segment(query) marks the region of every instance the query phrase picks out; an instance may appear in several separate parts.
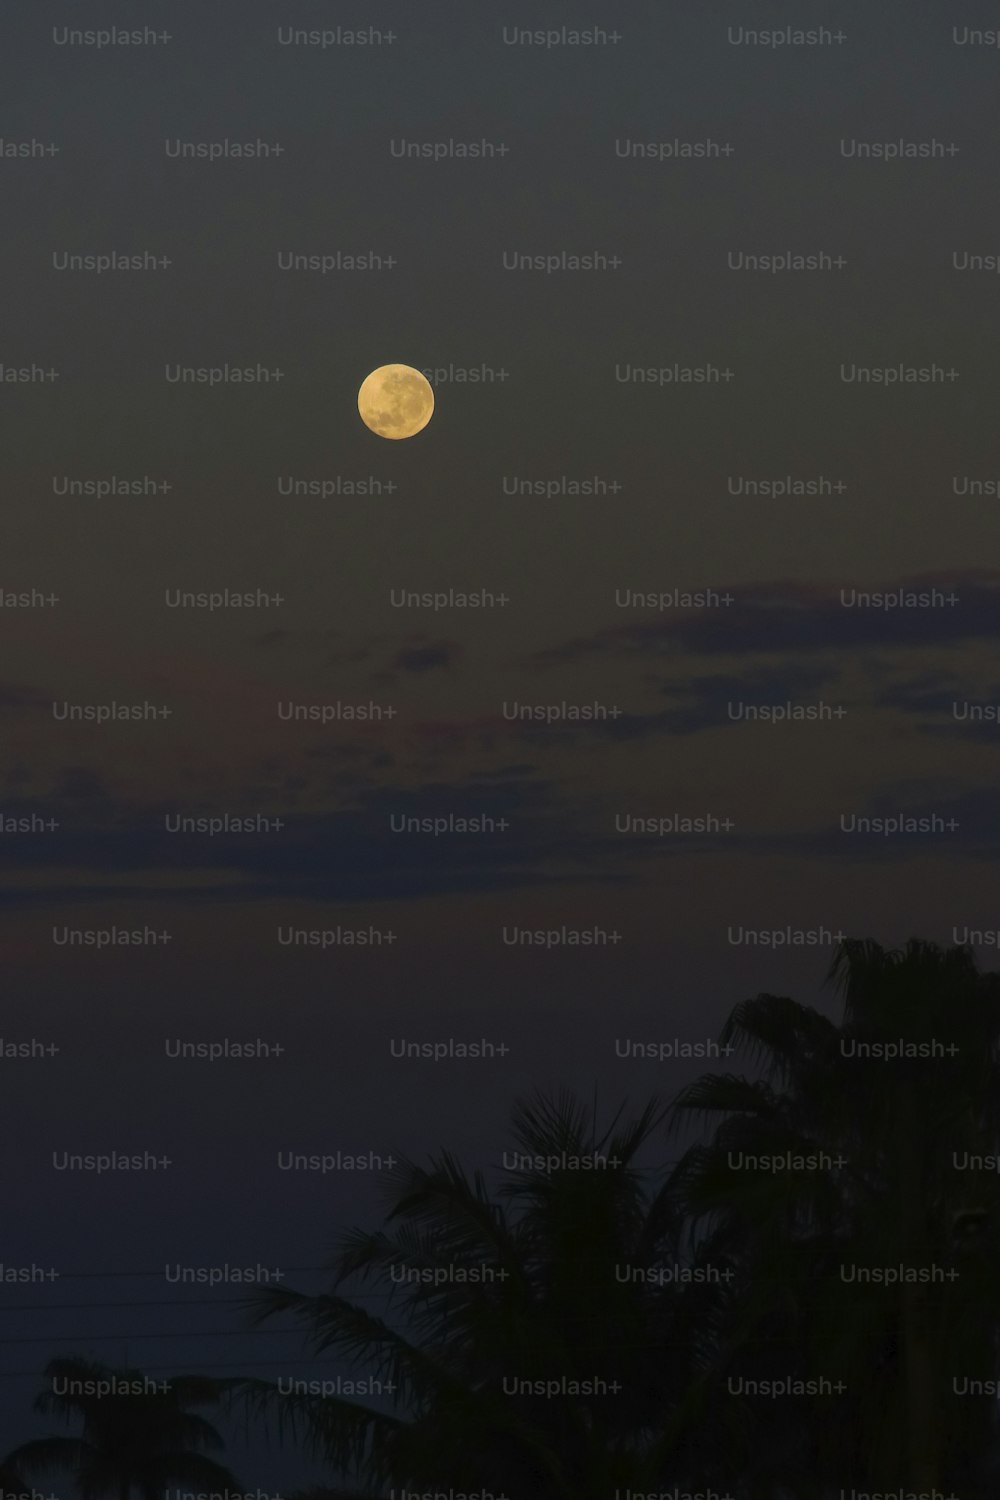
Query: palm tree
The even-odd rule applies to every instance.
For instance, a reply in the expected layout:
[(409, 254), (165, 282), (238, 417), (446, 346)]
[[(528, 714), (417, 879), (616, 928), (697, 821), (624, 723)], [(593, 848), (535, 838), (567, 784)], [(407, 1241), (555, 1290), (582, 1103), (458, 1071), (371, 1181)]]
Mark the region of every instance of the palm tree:
[[(953, 1377), (1000, 1378), (1000, 975), (980, 973), (970, 952), (912, 940), (900, 951), (852, 940), (839, 947), (828, 977), (842, 1004), (839, 1021), (788, 998), (763, 993), (735, 1007), (719, 1039), (746, 1056), (749, 1072), (702, 1076), (668, 1107), (657, 1100), (600, 1128), (596, 1113), (568, 1094), (532, 1096), (513, 1111), (512, 1148), (491, 1172), (469, 1173), (446, 1151), (423, 1167), (405, 1160), (386, 1176), (390, 1207), (380, 1230), (355, 1230), (341, 1239), (324, 1293), (265, 1288), (249, 1300), (254, 1323), (283, 1314), (299, 1322), (322, 1375), (339, 1366), (361, 1381), (324, 1395), (262, 1380), (174, 1379), (166, 1392), (131, 1394), (126, 1381), (143, 1377), (74, 1360), (54, 1361), (37, 1409), (80, 1423), (77, 1435), (24, 1444), (7, 1461), (14, 1478), (54, 1468), (73, 1470), (83, 1500), (160, 1500), (168, 1483), (227, 1490), (235, 1483), (214, 1458), (222, 1439), (199, 1410), (225, 1404), (275, 1423), (330, 1466), (332, 1488), (307, 1491), (300, 1500), (377, 1500), (387, 1489), (489, 1491), (523, 1500), (611, 1500), (617, 1490), (736, 1493), (748, 1500), (835, 1496), (847, 1489), (961, 1494), (971, 1500), (1000, 1492), (988, 1458), (1000, 1450), (996, 1402), (956, 1399)], [(761, 1383), (777, 1380), (830, 1382), (830, 1393), (776, 1402)], [(708, 1127), (674, 1167), (664, 1158), (672, 1132)], [(115, 1378), (126, 1390), (96, 1397), (93, 1384)]]
[(54, 1359), (45, 1370), (48, 1387), (35, 1399), (34, 1410), (78, 1427), (75, 1436), (51, 1436), (25, 1443), (10, 1453), (5, 1461), (14, 1474), (28, 1478), (60, 1471), (72, 1474), (82, 1500), (129, 1500), (134, 1492), (143, 1500), (160, 1500), (170, 1483), (206, 1490), (227, 1490), (237, 1485), (230, 1471), (208, 1455), (223, 1449), (221, 1434), (197, 1410), (218, 1404), (218, 1383), (185, 1375), (154, 1385), (138, 1371), (111, 1368), (74, 1357)]
[(23, 1494), (26, 1484), (24, 1477), (8, 1459), (0, 1460), (0, 1495), (7, 1497)]
[[(729, 1282), (669, 1280), (659, 1273), (682, 1263), (682, 1227), (675, 1214), (662, 1163), (639, 1164), (660, 1133), (665, 1109), (653, 1099), (630, 1121), (618, 1115), (600, 1134), (593, 1114), (569, 1095), (528, 1099), (513, 1112), (513, 1151), (505, 1153), (494, 1191), (481, 1171), (470, 1177), (445, 1153), (425, 1168), (406, 1162), (387, 1177), (392, 1202), (384, 1230), (348, 1234), (331, 1266), (332, 1286), (322, 1296), (268, 1288), (251, 1300), (255, 1320), (289, 1312), (303, 1323), (314, 1353), (332, 1352), (368, 1371), (387, 1398), (383, 1403), (284, 1393), (264, 1381), (242, 1381), (238, 1397), (257, 1415), (277, 1415), (280, 1430), (298, 1434), (346, 1480), (342, 1495), (375, 1496), (387, 1485), (416, 1489), (493, 1490), (529, 1500), (612, 1496), (617, 1488), (657, 1489), (690, 1478), (723, 1480), (726, 1411), (714, 1395), (715, 1328), (725, 1321)], [(341, 1291), (350, 1279), (365, 1289), (352, 1299)]]
[[(748, 1268), (748, 1291), (738, 1332), (744, 1369), (765, 1367), (764, 1349), (787, 1372), (844, 1382), (845, 1399), (808, 1412), (819, 1437), (816, 1453), (834, 1489), (849, 1483), (932, 1491), (942, 1483), (982, 1484), (981, 1457), (997, 1439), (989, 1404), (954, 1400), (952, 1375), (996, 1376), (1000, 1294), (993, 1268), (1000, 1245), (1000, 1178), (986, 1170), (958, 1171), (958, 1163), (1000, 1154), (1000, 978), (980, 973), (970, 952), (912, 940), (900, 951), (849, 940), (839, 947), (829, 977), (845, 1003), (841, 1025), (787, 998), (764, 994), (735, 1007), (720, 1040), (746, 1052), (760, 1076), (709, 1075), (682, 1092), (674, 1106), (675, 1126), (694, 1117), (712, 1122), (711, 1139), (688, 1150), (673, 1181), (682, 1211), (691, 1215), (705, 1242), (728, 1250)], [(897, 1284), (856, 1282), (857, 1270), (896, 1269)], [(792, 1164), (779, 1171), (752, 1169), (755, 1162), (778, 1159)], [(902, 1272), (940, 1275), (941, 1281), (906, 1279)]]

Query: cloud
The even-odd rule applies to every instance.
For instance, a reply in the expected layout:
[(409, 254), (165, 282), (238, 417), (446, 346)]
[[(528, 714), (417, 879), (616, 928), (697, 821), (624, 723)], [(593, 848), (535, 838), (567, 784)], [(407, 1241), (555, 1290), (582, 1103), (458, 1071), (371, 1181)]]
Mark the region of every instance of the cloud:
[(0, 682), (0, 708), (36, 707), (43, 704), (51, 703), (51, 697), (43, 694), (36, 688), (29, 685), (7, 682)]
[[(917, 728), (921, 733), (997, 745), (1000, 741), (1000, 684), (993, 683), (984, 690), (972, 691), (963, 685), (957, 677), (938, 674), (923, 674), (888, 687), (877, 700), (881, 706), (891, 707), (921, 720)], [(992, 717), (986, 718), (981, 716), (984, 709), (988, 709)]]
[[(953, 643), (978, 637), (992, 640), (1000, 635), (1000, 571), (968, 570), (944, 574), (918, 575), (862, 587), (849, 582), (833, 587), (779, 580), (742, 589), (717, 589), (720, 598), (730, 594), (734, 602), (631, 620), (537, 653), (532, 659), (535, 665), (553, 665), (595, 655), (655, 657), (680, 651), (705, 654), (804, 653)], [(891, 595), (901, 591), (938, 599), (919, 607), (868, 607), (859, 601), (865, 594)], [(954, 605), (946, 602), (952, 594), (958, 597)]]
[[(957, 788), (943, 781), (889, 783), (855, 806), (848, 801), (822, 825), (792, 830), (756, 830), (743, 824), (679, 836), (625, 835), (615, 831), (613, 813), (560, 799), (558, 790), (526, 766), (510, 773), (472, 776), (460, 782), (363, 789), (351, 809), (283, 814), (281, 830), (218, 835), (167, 832), (163, 811), (208, 815), (207, 806), (109, 808), (105, 824), (90, 810), (85, 823), (70, 810), (56, 810), (63, 825), (55, 832), (0, 840), (0, 906), (35, 906), (144, 900), (186, 902), (235, 901), (374, 902), (587, 885), (626, 886), (649, 874), (650, 866), (708, 857), (747, 861), (747, 871), (777, 858), (865, 865), (902, 863), (916, 856), (993, 863), (1000, 857), (1000, 787)], [(399, 819), (443, 817), (496, 819), (497, 827), (483, 833), (399, 831)], [(894, 834), (840, 826), (843, 818), (937, 817), (934, 829)], [(51, 805), (25, 799), (4, 804), (7, 816), (52, 812)]]
[(402, 647), (395, 656), (391, 665), (397, 669), (414, 673), (421, 673), (437, 669), (448, 669), (457, 661), (461, 654), (461, 648), (457, 643), (448, 641), (440, 641)]
[(625, 714), (621, 719), (602, 722), (601, 729), (612, 739), (631, 739), (657, 733), (683, 735), (732, 726), (736, 722), (730, 716), (730, 705), (736, 703), (755, 706), (810, 701), (817, 691), (840, 676), (835, 665), (816, 666), (788, 663), (785, 667), (746, 675), (718, 674), (696, 677), (688, 682), (664, 684), (660, 691), (664, 696), (688, 700), (678, 706), (645, 714)]
[(101, 774), (90, 768), (79, 766), (62, 767), (52, 793), (54, 800), (58, 802), (62, 800), (110, 803), (110, 792), (106, 780)]
[[(282, 829), (243, 834), (170, 833), (164, 825), (165, 812), (208, 817), (220, 810), (202, 806), (133, 808), (130, 819), (122, 809), (104, 827), (67, 821), (56, 833), (0, 842), (0, 871), (15, 875), (2, 889), (3, 904), (119, 899), (176, 899), (354, 901), (389, 900), (627, 878), (621, 868), (622, 842), (610, 833), (591, 832), (586, 814), (560, 802), (552, 785), (527, 773), (413, 787), (388, 786), (362, 789), (353, 808), (337, 811), (284, 814)], [(449, 817), (492, 819), (482, 832), (395, 831), (400, 819)], [(52, 808), (25, 801), (5, 806), (9, 816)], [(59, 872), (92, 872), (86, 885), (60, 880)], [(27, 869), (48, 873), (44, 883), (17, 880)]]
[[(838, 665), (791, 662), (784, 666), (741, 676), (726, 673), (700, 676), (684, 681), (659, 683), (657, 689), (660, 696), (685, 701), (647, 712), (623, 712), (617, 717), (545, 722), (516, 718), (505, 719), (492, 728), (493, 744), (500, 737), (530, 742), (534, 747), (602, 739), (628, 741), (652, 735), (684, 735), (732, 726), (729, 703), (760, 705), (810, 700), (821, 687), (839, 679)], [(512, 700), (512, 707), (531, 707), (521, 700)], [(610, 709), (613, 705), (610, 701), (602, 706)]]

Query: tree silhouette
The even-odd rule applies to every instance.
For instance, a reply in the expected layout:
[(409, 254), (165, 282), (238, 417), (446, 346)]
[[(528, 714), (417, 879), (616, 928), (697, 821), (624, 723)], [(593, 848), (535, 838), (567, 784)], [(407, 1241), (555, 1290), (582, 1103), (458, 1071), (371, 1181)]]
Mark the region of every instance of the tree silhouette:
[[(249, 1300), (252, 1322), (288, 1315), (301, 1324), (316, 1375), (345, 1370), (332, 1394), (260, 1379), (174, 1379), (164, 1393), (92, 1395), (87, 1382), (138, 1377), (75, 1359), (53, 1361), (37, 1409), (78, 1425), (75, 1435), (28, 1442), (9, 1456), (0, 1484), (23, 1488), (23, 1476), (59, 1468), (73, 1473), (83, 1500), (159, 1500), (169, 1482), (218, 1491), (235, 1483), (214, 1457), (222, 1440), (200, 1410), (239, 1411), (276, 1427), (330, 1467), (331, 1488), (304, 1491), (303, 1500), (378, 1500), (387, 1489), (489, 1491), (519, 1500), (614, 1500), (615, 1491), (736, 1494), (743, 1500), (829, 1499), (846, 1490), (959, 1494), (977, 1500), (1000, 1493), (997, 1400), (965, 1396), (959, 1381), (1000, 1382), (1000, 976), (980, 972), (969, 950), (913, 940), (897, 951), (850, 939), (839, 946), (828, 978), (841, 1007), (840, 1018), (767, 992), (736, 1005), (719, 1037), (748, 1070), (703, 1075), (668, 1104), (655, 1099), (600, 1126), (596, 1112), (569, 1093), (532, 1095), (513, 1110), (510, 1148), (489, 1169), (468, 1173), (451, 1152), (384, 1174), (389, 1206), (382, 1226), (343, 1235), (322, 1294), (264, 1287)], [(775, 1382), (795, 1389), (788, 1399), (774, 1399)]]
[(8, 1459), (0, 1460), (0, 1497), (19, 1495), (24, 1492), (26, 1482), (24, 1477)]
[[(847, 1398), (803, 1409), (817, 1430), (816, 1461), (842, 1484), (923, 1490), (984, 1482), (984, 1458), (996, 1444), (995, 1404), (955, 1399), (951, 1378), (962, 1373), (989, 1379), (996, 1374), (1000, 1300), (994, 1269), (1000, 1244), (1000, 1190), (995, 1170), (959, 1170), (956, 1163), (982, 1156), (1000, 1159), (1000, 989), (997, 975), (980, 973), (970, 952), (913, 940), (899, 951), (849, 939), (838, 950), (829, 977), (845, 1003), (841, 1026), (795, 1001), (764, 994), (735, 1007), (720, 1040), (746, 1052), (762, 1075), (752, 1079), (731, 1074), (702, 1077), (675, 1101), (675, 1123), (693, 1115), (714, 1125), (709, 1143), (691, 1146), (674, 1177), (682, 1208), (709, 1239), (739, 1259), (747, 1276), (739, 1333), (744, 1366), (843, 1381)], [(747, 1170), (747, 1161), (782, 1156), (833, 1159), (827, 1169)], [(896, 1269), (896, 1283), (856, 1281), (857, 1269)], [(756, 1413), (760, 1436), (781, 1425), (771, 1401)], [(941, 1277), (928, 1283), (908, 1278), (916, 1270)]]
[(7, 1456), (6, 1463), (15, 1475), (31, 1478), (57, 1472), (71, 1473), (83, 1500), (128, 1500), (135, 1493), (143, 1500), (160, 1500), (168, 1485), (175, 1484), (216, 1491), (232, 1488), (237, 1484), (229, 1470), (208, 1455), (223, 1450), (222, 1436), (197, 1409), (218, 1405), (218, 1382), (184, 1375), (163, 1383), (167, 1389), (153, 1388), (140, 1371), (114, 1369), (71, 1356), (51, 1361), (44, 1371), (49, 1387), (35, 1399), (34, 1410), (77, 1427), (75, 1436), (50, 1436), (23, 1444)]
[[(659, 1162), (643, 1168), (638, 1158), (662, 1138), (663, 1106), (651, 1101), (630, 1121), (618, 1116), (600, 1136), (587, 1109), (566, 1095), (532, 1098), (514, 1110), (512, 1151), (505, 1154), (494, 1192), (481, 1171), (470, 1178), (448, 1153), (424, 1168), (405, 1162), (388, 1178), (393, 1200), (384, 1231), (349, 1234), (332, 1266), (333, 1289), (319, 1296), (268, 1288), (252, 1299), (256, 1319), (290, 1312), (303, 1322), (313, 1351), (333, 1351), (370, 1371), (392, 1398), (386, 1409), (339, 1397), (284, 1396), (265, 1381), (242, 1381), (237, 1395), (257, 1414), (270, 1414), (352, 1480), (342, 1493), (375, 1495), (387, 1485), (419, 1489), (491, 1490), (521, 1497), (610, 1497), (619, 1488), (647, 1488), (665, 1476), (719, 1478), (724, 1412), (713, 1403), (713, 1325), (724, 1320), (728, 1283), (666, 1281), (658, 1272), (680, 1263), (682, 1234)], [(349, 1278), (383, 1295), (382, 1311), (340, 1293)]]

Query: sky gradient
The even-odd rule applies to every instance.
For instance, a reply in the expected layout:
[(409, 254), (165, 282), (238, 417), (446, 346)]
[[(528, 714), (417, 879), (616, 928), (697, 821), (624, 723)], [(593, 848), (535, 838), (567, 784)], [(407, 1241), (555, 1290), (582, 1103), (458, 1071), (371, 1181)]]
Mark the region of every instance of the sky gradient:
[[(830, 45), (751, 46), (732, 37), (789, 24), (783, 7), (692, 4), (425, 6), (170, 0), (168, 5), (16, 6), (0, 22), (3, 141), (56, 143), (58, 154), (0, 158), (6, 223), (0, 366), (59, 370), (58, 380), (0, 381), (3, 444), (0, 913), (4, 1040), (56, 1043), (58, 1055), (3, 1061), (9, 1155), (3, 1264), (57, 1266), (64, 1280), (3, 1291), (19, 1312), (0, 1380), (0, 1443), (23, 1440), (41, 1365), (56, 1351), (176, 1367), (300, 1358), (295, 1334), (208, 1334), (239, 1325), (230, 1308), (104, 1307), (182, 1294), (144, 1274), (171, 1262), (319, 1267), (345, 1227), (373, 1223), (381, 1204), (371, 1177), (280, 1173), (278, 1150), (428, 1153), (445, 1144), (474, 1164), (496, 1163), (511, 1100), (536, 1086), (569, 1085), (608, 1102), (674, 1090), (705, 1068), (704, 1058), (621, 1059), (615, 1041), (705, 1041), (739, 999), (763, 989), (819, 1004), (836, 932), (892, 943), (1000, 928), (988, 872), (1000, 845), (995, 315), (1000, 281), (954, 258), (998, 255), (996, 49), (961, 41), (993, 8), (801, 3), (793, 23), (844, 34)], [(397, 360), (434, 373), (434, 419), (411, 442), (383, 442), (359, 422), (356, 390), (371, 368)], [(58, 1173), (52, 1152), (151, 1151), (173, 1160), (164, 1173)], [(167, 1040), (280, 1042), (280, 1057), (210, 1062), (166, 1058)], [(436, 1062), (391, 1057), (397, 1040), (502, 1042), (504, 1056)], [(171, 40), (142, 46), (59, 45), (62, 27), (151, 26)], [(383, 45), (283, 46), (279, 26), (392, 30)], [(508, 45), (506, 29), (578, 25), (619, 35), (597, 46)], [(169, 258), (169, 267), (103, 273), (56, 269), (58, 256), (113, 253)], [(280, 143), (268, 159), (178, 160), (172, 142)], [(730, 268), (730, 257), (788, 253), (843, 259), (839, 269), (767, 272)], [(393, 142), (503, 144), (492, 159), (400, 159)], [(382, 270), (283, 271), (279, 255), (392, 256)], [(94, 951), (53, 934), (150, 928), (171, 941)], [(287, 947), (286, 929), (394, 933), (370, 946)], [(177, 367), (281, 370), (281, 380), (211, 385), (173, 380)], [(505, 270), (504, 257), (593, 255), (620, 262), (591, 271)], [(260, 833), (172, 833), (172, 818), (280, 819)], [(636, 159), (625, 142), (730, 145), (719, 157)], [(859, 160), (857, 143), (943, 143), (937, 159)], [(940, 368), (942, 379), (887, 387), (843, 377), (856, 369)], [(401, 595), (480, 591), (507, 601), (484, 607), (399, 606)], [(539, 949), (511, 932), (597, 929), (606, 944)], [(172, 607), (171, 597), (228, 591), (268, 597), (259, 608)], [(64, 706), (169, 708), (163, 717), (78, 723)], [(486, 832), (395, 832), (399, 819), (486, 818)], [(282, 1458), (232, 1450), (253, 1484), (287, 1482)], [(938, 818), (929, 832), (853, 832), (851, 819)], [(110, 478), (153, 481), (152, 494), (59, 493)], [(638, 831), (627, 820), (706, 819), (704, 832)], [(634, 376), (678, 367), (733, 372), (706, 383)], [(775, 722), (746, 712), (793, 705), (825, 713)], [(280, 716), (291, 705), (334, 706), (325, 723)], [(789, 478), (820, 493), (745, 493)], [(857, 593), (904, 593), (895, 606), (863, 605)]]

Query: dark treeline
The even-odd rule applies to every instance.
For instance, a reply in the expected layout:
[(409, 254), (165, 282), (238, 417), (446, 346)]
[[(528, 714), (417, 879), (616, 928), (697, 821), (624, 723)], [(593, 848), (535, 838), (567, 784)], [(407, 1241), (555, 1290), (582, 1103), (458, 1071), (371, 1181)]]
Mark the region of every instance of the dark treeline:
[(0, 1484), (9, 1493), (62, 1471), (86, 1500), (157, 1500), (169, 1489), (217, 1492), (241, 1488), (225, 1466), (216, 1422), (238, 1414), (328, 1467), (331, 1496), (376, 1497), (403, 1490), (539, 1500), (632, 1500), (641, 1495), (823, 1500), (879, 1492), (986, 1500), (1000, 1492), (997, 1432), (1000, 1212), (1000, 976), (980, 972), (969, 950), (913, 941), (899, 951), (852, 939), (839, 947), (829, 977), (842, 1005), (838, 1021), (793, 1000), (763, 993), (736, 1006), (722, 1032), (726, 1070), (705, 1075), (674, 1099), (624, 1106), (608, 1125), (573, 1095), (535, 1096), (515, 1108), (499, 1174), (469, 1173), (449, 1151), (423, 1166), (404, 1160), (386, 1178), (391, 1204), (382, 1227), (345, 1236), (320, 1296), (269, 1287), (253, 1294), (249, 1317), (297, 1319), (308, 1355), (339, 1358), (354, 1380), (322, 1394), (291, 1380), (174, 1378), (166, 1392), (77, 1393), (73, 1382), (143, 1378), (67, 1359), (51, 1363), (37, 1409), (65, 1419), (71, 1433), (27, 1443), (8, 1456)]

